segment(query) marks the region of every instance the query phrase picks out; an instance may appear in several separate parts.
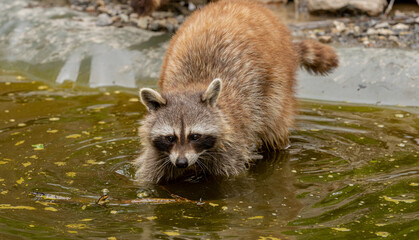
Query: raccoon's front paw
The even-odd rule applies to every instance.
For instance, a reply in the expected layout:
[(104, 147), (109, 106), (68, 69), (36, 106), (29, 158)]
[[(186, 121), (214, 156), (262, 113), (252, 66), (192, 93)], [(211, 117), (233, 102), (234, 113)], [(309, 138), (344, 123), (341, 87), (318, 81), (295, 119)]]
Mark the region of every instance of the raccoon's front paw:
[(251, 160), (259, 160), (263, 159), (263, 155), (260, 154), (255, 152), (256, 153), (252, 153), (250, 156)]

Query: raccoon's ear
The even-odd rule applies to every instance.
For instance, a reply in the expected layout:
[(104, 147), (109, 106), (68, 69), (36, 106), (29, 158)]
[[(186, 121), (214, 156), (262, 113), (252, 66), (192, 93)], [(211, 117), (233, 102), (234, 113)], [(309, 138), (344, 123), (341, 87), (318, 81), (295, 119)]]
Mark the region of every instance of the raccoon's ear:
[(217, 99), (222, 89), (222, 83), (221, 79), (217, 78), (215, 79), (214, 79), (208, 87), (205, 93), (202, 95), (201, 100), (206, 103), (213, 107), (214, 106), (216, 105)]
[(166, 100), (157, 92), (149, 88), (142, 88), (139, 93), (140, 98), (142, 103), (144, 104), (149, 111), (153, 111), (156, 110), (162, 106), (166, 104)]

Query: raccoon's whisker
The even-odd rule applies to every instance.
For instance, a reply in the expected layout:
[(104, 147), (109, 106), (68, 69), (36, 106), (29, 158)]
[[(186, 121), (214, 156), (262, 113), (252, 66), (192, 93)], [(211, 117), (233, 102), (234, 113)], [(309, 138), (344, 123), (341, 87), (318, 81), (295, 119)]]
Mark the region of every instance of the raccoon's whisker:
[(207, 175), (205, 174), (206, 172), (211, 173), (209, 168), (207, 167), (205, 163), (203, 163), (199, 158), (197, 161), (198, 166), (203, 170), (204, 175)]
[(158, 167), (156, 170), (157, 172), (163, 174), (164, 176), (164, 170), (167, 169), (168, 166), (170, 166), (170, 162), (171, 163), (168, 156), (161, 159), (162, 160), (162, 164), (159, 166)]

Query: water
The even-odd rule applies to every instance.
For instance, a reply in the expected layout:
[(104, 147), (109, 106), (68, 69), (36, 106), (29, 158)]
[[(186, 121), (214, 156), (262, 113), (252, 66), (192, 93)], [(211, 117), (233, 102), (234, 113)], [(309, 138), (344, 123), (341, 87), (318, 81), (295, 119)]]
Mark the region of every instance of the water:
[[(134, 170), (130, 163), (140, 151), (137, 129), (145, 111), (135, 95), (112, 90), (105, 92), (92, 89), (65, 86), (55, 87), (13, 74), (1, 73), (0, 81), (0, 239), (104, 239), (114, 237), (118, 239), (226, 239), (373, 239), (388, 235), (387, 239), (416, 239), (419, 228), (417, 217), (419, 211), (418, 196), (419, 112), (417, 108), (383, 107), (332, 102), (302, 101), (297, 127), (292, 133), (290, 149), (281, 152), (268, 154), (240, 177), (228, 179), (213, 179), (206, 182), (175, 184), (164, 186), (135, 182), (133, 178)], [(133, 203), (135, 199), (177, 199), (175, 195), (182, 197), (177, 203), (147, 204)], [(102, 189), (108, 189), (109, 202), (105, 205), (94, 204), (103, 194)], [(55, 195), (48, 198), (39, 193)]]

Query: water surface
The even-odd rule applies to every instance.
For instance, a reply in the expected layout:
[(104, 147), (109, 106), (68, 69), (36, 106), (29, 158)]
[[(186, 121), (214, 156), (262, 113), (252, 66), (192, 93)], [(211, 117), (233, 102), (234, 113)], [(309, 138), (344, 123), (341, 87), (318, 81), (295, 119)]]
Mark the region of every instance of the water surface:
[[(2, 72), (0, 76), (0, 239), (180, 239), (381, 239), (415, 239), (419, 233), (419, 211), (418, 196), (419, 112), (417, 108), (386, 107), (302, 100), (298, 123), (291, 136), (292, 145), (287, 151), (265, 154), (264, 159), (254, 164), (246, 174), (232, 179), (210, 179), (205, 182), (174, 184), (163, 186), (134, 182), (133, 177), (134, 170), (130, 163), (139, 153), (140, 147), (137, 129), (145, 111), (135, 95), (109, 88), (104, 90), (87, 89), (67, 84), (56, 86), (34, 81), (14, 73)], [(178, 199), (182, 197), (178, 202), (161, 204), (136, 204), (131, 201), (151, 198)], [(95, 203), (108, 189), (109, 203), (101, 205)]]

